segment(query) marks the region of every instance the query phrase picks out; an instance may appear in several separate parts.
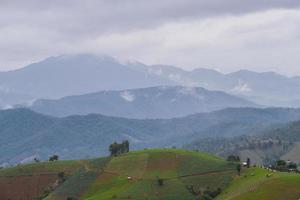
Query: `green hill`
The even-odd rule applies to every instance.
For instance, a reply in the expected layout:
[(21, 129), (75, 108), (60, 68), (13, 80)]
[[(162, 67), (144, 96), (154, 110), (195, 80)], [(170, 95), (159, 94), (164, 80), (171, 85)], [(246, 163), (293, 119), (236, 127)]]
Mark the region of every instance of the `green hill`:
[[(55, 200), (66, 199), (69, 197), (76, 199), (86, 199), (90, 200), (95, 199), (195, 199), (195, 195), (191, 191), (197, 192), (207, 190), (214, 191), (225, 188), (236, 174), (235, 168), (235, 164), (227, 162), (222, 159), (208, 154), (182, 150), (168, 149), (160, 150), (146, 150), (133, 152), (120, 156), (109, 159), (101, 159), (82, 161), (60, 161), (52, 163), (45, 163), (26, 165), (8, 169), (2, 170), (0, 174), (0, 182), (5, 183), (4, 177), (9, 175), (11, 179), (15, 179), (25, 174), (29, 175), (38, 174), (37, 172), (44, 172), (45, 169), (49, 169), (49, 172), (72, 171), (64, 183), (60, 185), (52, 192), (48, 195), (47, 200)], [(52, 178), (48, 185), (53, 185), (55, 181)], [(15, 199), (10, 196), (5, 196), (6, 199)], [(162, 179), (162, 186), (159, 185), (159, 179)], [(70, 166), (62, 169), (63, 165)], [(44, 193), (40, 191), (39, 196)], [(72, 166), (72, 170), (68, 167)], [(71, 171), (76, 168), (78, 170)]]
[(259, 200), (257, 199), (266, 200), (296, 200), (300, 198), (300, 174), (288, 173), (276, 172), (272, 172), (265, 169), (257, 168), (252, 168), (245, 171), (241, 176), (234, 179), (229, 186), (221, 195), (216, 198), (218, 200)]
[[(258, 169), (242, 170), (242, 176), (238, 178), (235, 164), (209, 154), (175, 149), (150, 149), (152, 150), (134, 151), (120, 156), (109, 158), (101, 158), (92, 160), (70, 161), (62, 161), (32, 164), (0, 170), (0, 188), (4, 188), (8, 191), (15, 191), (16, 195), (4, 191), (0, 192), (0, 199), (21, 199), (28, 196), (32, 199), (59, 200), (74, 199), (94, 200), (119, 199), (180, 200), (209, 199), (221, 193), (218, 199), (245, 199), (241, 196), (249, 196), (249, 199), (255, 199), (251, 191), (257, 191), (258, 198), (262, 192), (268, 199), (271, 194), (270, 185), (276, 189), (282, 184), (284, 188), (278, 191), (280, 196), (285, 195), (280, 193), (286, 186), (291, 194), (286, 200), (300, 198), (299, 190), (295, 189), (300, 187), (300, 176), (293, 174), (277, 173), (268, 178), (266, 176), (269, 172), (262, 169)], [(65, 181), (59, 182), (59, 178), (57, 175), (61, 172), (65, 172)], [(23, 182), (27, 180), (26, 184), (19, 184)], [(27, 176), (26, 180), (21, 179)]]

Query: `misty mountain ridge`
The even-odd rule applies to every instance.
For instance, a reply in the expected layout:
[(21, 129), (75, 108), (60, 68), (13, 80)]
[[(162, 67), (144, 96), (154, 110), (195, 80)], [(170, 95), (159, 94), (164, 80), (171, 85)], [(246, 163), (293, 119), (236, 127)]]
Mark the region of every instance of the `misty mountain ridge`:
[(60, 116), (77, 115), (75, 114), (84, 115), (91, 113), (97, 113), (110, 116), (114, 116), (130, 118), (168, 118), (179, 117), (202, 112), (209, 112), (231, 107), (258, 107), (258, 105), (248, 101), (228, 94), (224, 92), (216, 91), (209, 91), (203, 88), (197, 87), (171, 86), (158, 86), (160, 87), (155, 87), (116, 91), (106, 91), (76, 96), (71, 96), (56, 100), (39, 100), (33, 103), (33, 104), (30, 108), (35, 111), (42, 113), (62, 117)]
[(148, 72), (162, 77), (166, 79), (174, 81), (183, 85), (187, 85), (200, 86), (210, 90), (219, 90), (245, 98), (258, 104), (269, 106), (300, 107), (300, 77), (288, 77), (272, 72), (263, 72), (261, 73), (248, 70), (240, 70), (236, 72), (225, 74), (214, 70), (201, 68), (190, 71), (187, 71), (170, 66), (160, 65), (154, 65), (152, 66), (148, 66)]
[[(138, 62), (132, 63), (122, 63), (108, 56), (99, 56), (84, 54), (82, 55), (67, 55), (48, 58), (40, 62), (32, 64), (20, 69), (6, 72), (0, 72), (0, 89), (19, 96), (26, 95), (26, 98), (21, 98), (18, 100), (11, 98), (3, 103), (0, 101), (0, 107), (9, 107), (15, 104), (19, 104), (31, 102), (36, 99), (46, 98), (47, 99), (54, 99), (61, 98), (66, 96), (79, 95), (107, 90), (125, 90), (137, 88), (142, 88), (158, 86), (173, 86), (177, 85), (197, 87), (202, 87), (209, 90), (218, 90), (241, 97), (260, 105), (273, 106), (296, 107), (300, 106), (300, 77), (288, 77), (272, 72), (259, 73), (246, 70), (242, 70), (228, 74), (224, 74), (211, 69), (200, 68), (189, 71), (169, 65), (146, 65)], [(0, 98), (7, 99), (9, 94), (0, 93)]]
[(104, 90), (111, 90), (144, 87), (148, 87), (158, 85), (162, 85), (171, 84), (170, 81), (162, 79), (158, 77), (134, 70), (122, 64), (113, 58), (104, 56), (82, 55), (71, 55), (67, 56), (50, 57), (40, 62), (32, 64), (17, 70), (5, 72), (0, 72), (0, 87), (15, 93), (26, 93), (36, 98), (59, 98), (70, 95), (82, 94)]

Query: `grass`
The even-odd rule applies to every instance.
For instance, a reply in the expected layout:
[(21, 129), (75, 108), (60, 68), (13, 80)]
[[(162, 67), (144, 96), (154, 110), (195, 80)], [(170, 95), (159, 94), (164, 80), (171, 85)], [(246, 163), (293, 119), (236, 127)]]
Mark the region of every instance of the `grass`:
[(300, 174), (287, 173), (275, 172), (269, 178), (265, 175), (272, 173), (267, 170), (259, 168), (252, 168), (243, 172), (240, 177), (236, 177), (234, 181), (230, 185), (216, 200), (254, 200), (258, 199), (271, 200), (294, 200), (300, 198)]
[(8, 168), (0, 170), (0, 177), (3, 176), (18, 176), (25, 175), (44, 174), (48, 174), (62, 172), (62, 171), (68, 174), (72, 174), (73, 173), (81, 167), (86, 161), (69, 160), (67, 161), (63, 161), (45, 162), (35, 163), (23, 165), (16, 166), (11, 168)]
[[(265, 177), (269, 173), (266, 169), (257, 168), (243, 169), (241, 177), (236, 175), (236, 164), (228, 162), (218, 157), (209, 154), (176, 149), (150, 149), (152, 150), (135, 151), (117, 157), (78, 161), (63, 161), (32, 164), (6, 169), (0, 171), (0, 177), (17, 176), (26, 174), (53, 173), (64, 171), (70, 175), (68, 179), (44, 200), (64, 200), (68, 197), (73, 197), (77, 199), (91, 200), (132, 199), (161, 200), (193, 200), (197, 198), (186, 188), (192, 186), (198, 191), (203, 191), (209, 189), (213, 192), (219, 188), (223, 191), (221, 195), (217, 197), (217, 200), (250, 200), (254, 199), (275, 200), (280, 199), (291, 200), (300, 198), (300, 175), (285, 173), (275, 173), (270, 177)], [(163, 185), (159, 185), (158, 179), (163, 179)]]
[[(174, 199), (181, 200), (196, 199), (187, 189), (186, 186), (196, 184), (200, 185), (205, 188), (213, 186), (223, 188), (228, 184), (232, 176), (233, 165), (219, 158), (209, 154), (173, 149), (150, 149), (152, 150), (137, 151), (121, 156), (112, 158), (102, 174), (96, 179), (87, 192), (83, 195), (83, 199), (89, 200), (104, 199), (147, 199), (151, 200), (162, 199)], [(157, 179), (158, 177), (164, 180), (163, 186), (159, 186)], [(218, 170), (223, 172), (209, 173), (213, 170)], [(129, 175), (132, 179), (130, 180), (126, 179)], [(181, 176), (192, 175), (189, 177), (181, 177)]]
[(51, 194), (46, 200), (66, 199), (66, 197), (70, 197), (78, 199), (81, 197), (82, 193), (88, 189), (90, 185), (97, 177), (102, 171), (106, 165), (109, 160), (109, 158), (98, 158), (100, 159), (95, 159), (91, 160), (83, 161), (83, 166), (78, 170), (59, 187), (53, 192)]

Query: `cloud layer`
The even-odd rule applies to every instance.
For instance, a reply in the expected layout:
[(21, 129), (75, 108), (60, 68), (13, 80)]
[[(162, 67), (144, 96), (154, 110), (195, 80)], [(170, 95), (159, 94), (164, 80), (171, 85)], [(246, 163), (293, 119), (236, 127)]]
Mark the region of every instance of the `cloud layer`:
[(44, 1), (32, 0), (25, 1), (9, 0), (0, 0), (0, 70), (6, 70), (18, 67), (53, 55), (79, 53), (107, 54), (123, 59), (138, 60), (149, 64), (160, 63), (178, 65), (185, 68), (203, 67), (216, 68), (226, 72), (246, 68), (261, 71), (271, 70), (291, 75), (300, 73), (298, 53), (300, 49), (300, 13), (298, 0), (249, 0), (245, 1), (235, 0), (220, 1), (216, 0), (166, 0), (162, 1), (154, 0), (150, 1), (142, 0), (113, 0), (109, 1), (89, 0)]

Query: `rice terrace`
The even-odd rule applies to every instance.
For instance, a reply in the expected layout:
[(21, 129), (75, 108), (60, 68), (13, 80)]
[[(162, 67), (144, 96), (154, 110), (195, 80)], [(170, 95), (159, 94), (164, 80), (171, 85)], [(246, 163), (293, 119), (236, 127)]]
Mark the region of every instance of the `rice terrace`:
[[(284, 199), (289, 200), (296, 199), (300, 194), (300, 174), (296, 174), (279, 172), (271, 172), (266, 169), (256, 167), (246, 168), (242, 169), (239, 177), (236, 168), (236, 163), (227, 161), (212, 155), (204, 153), (173, 149), (154, 149), (150, 150), (135, 151), (120, 155), (115, 157), (76, 161), (64, 161), (42, 162), (34, 164), (30, 164), (6, 169), (0, 171), (0, 185), (2, 189), (0, 193), (1, 199), (45, 199), (49, 200), (82, 199), (92, 200), (103, 199), (175, 199), (207, 199), (217, 197), (216, 199)], [(57, 175), (62, 172), (65, 173), (63, 177)], [(66, 180), (60, 182), (61, 178)], [(271, 173), (270, 177), (266, 176)]]

